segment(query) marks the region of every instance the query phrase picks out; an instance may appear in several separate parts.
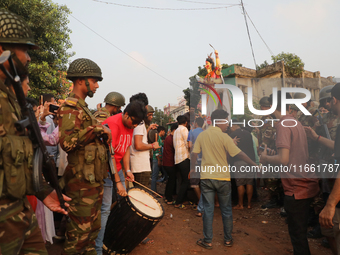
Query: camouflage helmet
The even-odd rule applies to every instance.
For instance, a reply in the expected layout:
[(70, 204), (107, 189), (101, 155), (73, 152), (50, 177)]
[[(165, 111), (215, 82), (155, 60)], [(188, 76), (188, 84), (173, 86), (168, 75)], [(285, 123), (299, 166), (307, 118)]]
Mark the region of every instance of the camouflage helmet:
[(290, 104), (290, 107), (292, 110), (299, 111), (301, 110), (294, 104)]
[(72, 80), (72, 78), (83, 78), (92, 77), (96, 78), (100, 81), (102, 81), (102, 73), (100, 68), (96, 63), (89, 59), (84, 58), (81, 58), (74, 60), (70, 65), (67, 71), (67, 75), (66, 78)]
[(0, 9), (0, 43), (13, 44), (21, 44), (29, 46), (31, 49), (35, 49), (39, 48), (35, 43), (33, 35), (31, 30), (25, 21), (19, 16), (9, 11), (4, 9)]
[(319, 93), (319, 101), (323, 100), (324, 99), (331, 98), (331, 91), (334, 86), (335, 85), (330, 85), (328, 86), (327, 86), (321, 89)]
[[(300, 92), (296, 92), (295, 94), (294, 92), (293, 98), (296, 99), (302, 99), (306, 98), (306, 94)], [(311, 93), (311, 97), (309, 101), (313, 101), (314, 99), (314, 97)]]
[(147, 113), (154, 113), (155, 112), (154, 108), (150, 105), (147, 105)]
[(117, 92), (109, 92), (111, 93), (107, 94), (104, 100), (105, 103), (116, 106), (121, 107), (125, 105), (125, 97), (121, 94)]
[(265, 96), (261, 98), (259, 102), (260, 104), (260, 106), (270, 107), (271, 105), (270, 100), (269, 102), (269, 97)]

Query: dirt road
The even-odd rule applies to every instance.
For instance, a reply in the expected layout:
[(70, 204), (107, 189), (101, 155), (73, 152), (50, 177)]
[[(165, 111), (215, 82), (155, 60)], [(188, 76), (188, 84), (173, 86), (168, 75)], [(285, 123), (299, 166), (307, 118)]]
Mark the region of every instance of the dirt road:
[[(220, 255), (228, 253), (234, 255), (276, 255), (293, 254), (292, 246), (290, 240), (288, 232), (288, 228), (285, 222), (285, 218), (281, 218), (279, 214), (279, 209), (269, 209), (264, 211), (259, 208), (263, 201), (254, 203), (252, 209), (233, 210), (233, 218), (234, 222), (233, 231), (234, 244), (231, 248), (223, 246), (223, 235), (221, 214), (219, 208), (215, 208), (213, 228), (214, 234), (212, 250), (207, 250), (196, 245), (196, 241), (203, 236), (202, 218), (195, 216), (196, 211), (189, 208), (185, 210), (174, 208), (174, 206), (167, 205), (160, 199), (165, 211), (164, 217), (161, 221), (151, 233), (149, 237), (154, 240), (154, 244), (138, 245), (130, 255), (175, 254), (173, 255), (186, 254), (207, 254)], [(309, 239), (309, 243), (312, 255), (331, 255), (331, 251), (321, 246), (321, 239)], [(49, 255), (59, 255), (61, 252), (61, 246), (55, 244), (48, 247)], [(172, 218), (169, 217), (172, 213)]]
[[(219, 208), (215, 208), (213, 228), (214, 229), (213, 250), (207, 250), (195, 244), (198, 239), (203, 237), (203, 232), (202, 219), (195, 216), (195, 211), (190, 209), (184, 210), (177, 209), (163, 203), (165, 211), (165, 215), (163, 219), (149, 236), (156, 242), (151, 245), (139, 245), (130, 255), (149, 254), (212, 254), (216, 255), (229, 253), (235, 255), (255, 255), (266, 254), (270, 255), (293, 254), (292, 248), (285, 219), (280, 217), (279, 213), (279, 209), (270, 209), (266, 211), (261, 211), (259, 203), (255, 204), (253, 209), (233, 210), (233, 217), (234, 223), (233, 232), (234, 244), (231, 248), (223, 246), (223, 235), (221, 214)], [(320, 245), (321, 239), (309, 239), (309, 243), (312, 255), (331, 255), (330, 250), (325, 248)], [(173, 215), (172, 220), (169, 214)]]

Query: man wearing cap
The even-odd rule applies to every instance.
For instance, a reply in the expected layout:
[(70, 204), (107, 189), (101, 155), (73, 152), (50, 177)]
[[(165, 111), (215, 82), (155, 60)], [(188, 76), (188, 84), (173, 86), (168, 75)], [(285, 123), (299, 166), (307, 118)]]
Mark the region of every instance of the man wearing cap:
[[(44, 181), (39, 192), (35, 192), (33, 188), (33, 165), (29, 163), (33, 161), (33, 148), (32, 143), (26, 133), (21, 133), (15, 128), (14, 124), (23, 118), (12, 83), (6, 82), (6, 74), (0, 70), (0, 146), (1, 153), (0, 158), (1, 165), (0, 178), (0, 254), (41, 254), (48, 255), (39, 229), (36, 217), (25, 195), (34, 195), (42, 201), (50, 210), (66, 214), (68, 213), (61, 208), (55, 191), (48, 185)], [(23, 19), (17, 15), (6, 10), (0, 8), (0, 55), (8, 49), (11, 53), (14, 64), (20, 78), (27, 77), (28, 72), (27, 67), (31, 60), (27, 50), (39, 48), (35, 44), (31, 30)], [(22, 82), (23, 91), (26, 97), (29, 89), (27, 82)], [(3, 66), (7, 71), (11, 72), (10, 62), (6, 61)], [(71, 199), (65, 197), (66, 202)]]
[[(332, 177), (336, 179), (333, 187), (326, 204), (324, 208), (319, 215), (319, 221), (322, 228), (321, 230), (322, 234), (326, 236), (333, 252), (333, 254), (339, 254), (340, 248), (340, 185), (339, 170), (337, 171), (331, 170), (336, 173)], [(327, 147), (332, 150), (334, 150), (334, 155), (335, 163), (339, 165), (340, 157), (340, 126), (338, 126), (336, 130), (336, 134), (335, 141), (327, 139), (326, 137), (320, 136), (312, 129), (306, 126), (307, 135), (315, 141), (322, 145)], [(340, 82), (330, 88), (331, 92), (330, 94), (331, 100), (329, 100), (330, 105), (330, 109), (334, 115), (339, 116), (340, 114)], [(327, 165), (327, 169), (328, 170), (328, 166), (332, 166), (335, 169), (337, 165)], [(331, 177), (330, 173), (327, 170), (328, 176)]]
[(116, 114), (120, 111), (121, 107), (125, 105), (125, 97), (121, 94), (117, 92), (111, 92), (105, 96), (104, 102), (106, 103), (104, 107), (99, 107), (97, 111), (94, 113), (94, 117), (101, 123), (109, 117)]
[[(102, 202), (103, 192), (103, 180), (107, 175), (108, 163), (106, 148), (102, 143), (111, 141), (111, 131), (106, 127), (101, 125), (93, 116), (89, 110), (85, 100), (87, 96), (92, 97), (99, 87), (98, 82), (103, 80), (101, 70), (97, 64), (91, 60), (85, 58), (81, 58), (73, 61), (69, 66), (66, 77), (73, 82), (73, 90), (58, 111), (58, 116), (60, 135), (60, 145), (63, 150), (68, 153), (68, 163), (61, 181), (61, 185), (65, 187), (65, 193), (72, 198), (69, 213), (71, 221), (67, 223), (67, 238), (64, 245), (63, 254), (96, 254), (94, 247), (96, 238), (101, 227), (100, 211)], [(107, 137), (107, 141), (100, 139), (104, 133)]]

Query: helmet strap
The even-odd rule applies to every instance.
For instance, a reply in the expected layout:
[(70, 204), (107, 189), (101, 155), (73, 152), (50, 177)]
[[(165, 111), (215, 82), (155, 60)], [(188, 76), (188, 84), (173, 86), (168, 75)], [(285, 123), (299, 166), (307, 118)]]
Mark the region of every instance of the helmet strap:
[(87, 77), (85, 77), (85, 82), (88, 92), (87, 90), (87, 95), (91, 98), (92, 98), (94, 94), (93, 95), (93, 91), (91, 91), (89, 82), (88, 81)]
[[(7, 48), (3, 47), (3, 50), (10, 50), (11, 52), (11, 57), (15, 63), (15, 66), (17, 73), (19, 76), (24, 75), (28, 75), (28, 68), (24, 66), (17, 56), (15, 52), (14, 52), (10, 49), (5, 49)], [(9, 71), (12, 76), (14, 75), (13, 70), (9, 70)], [(5, 84), (8, 84), (8, 82), (5, 82)], [(9, 84), (10, 86), (10, 81)]]

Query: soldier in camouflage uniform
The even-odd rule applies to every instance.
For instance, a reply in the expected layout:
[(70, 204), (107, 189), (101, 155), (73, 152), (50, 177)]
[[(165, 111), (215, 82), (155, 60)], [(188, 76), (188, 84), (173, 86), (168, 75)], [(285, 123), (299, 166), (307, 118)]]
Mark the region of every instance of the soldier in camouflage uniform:
[[(276, 149), (275, 145), (276, 131), (276, 127), (273, 127), (273, 123), (271, 120), (274, 118), (270, 115), (262, 116), (261, 120), (265, 123), (260, 129), (260, 134), (259, 139), (260, 137), (259, 145), (260, 143), (263, 147), (265, 143), (268, 148), (274, 150)], [(264, 208), (272, 208), (277, 207), (280, 199), (280, 195), (283, 191), (280, 179), (271, 177), (273, 178), (268, 178), (264, 179), (265, 185), (268, 190), (269, 190), (270, 194), (270, 201), (260, 207)], [(269, 101), (269, 97), (262, 97), (260, 101), (261, 110), (266, 110), (270, 109), (271, 105)]]
[[(272, 126), (272, 121), (267, 121), (273, 119), (273, 117), (269, 115), (266, 116), (264, 116), (260, 119), (264, 122), (264, 124), (260, 129), (260, 133), (258, 138), (259, 140), (259, 144), (266, 144), (268, 148), (275, 150), (275, 139), (276, 131), (275, 127)], [(270, 109), (270, 104), (268, 100), (270, 98), (265, 96), (266, 97), (261, 98), (260, 103), (261, 110), (266, 110)]]
[[(50, 186), (44, 183), (40, 192), (36, 193), (33, 188), (33, 173), (32, 169), (33, 151), (32, 143), (26, 133), (19, 133), (14, 126), (14, 123), (22, 118), (20, 107), (16, 100), (16, 96), (11, 84), (6, 83), (6, 75), (0, 70), (0, 254), (47, 254), (45, 246), (37, 220), (32, 208), (25, 195), (35, 195), (49, 208), (54, 211), (66, 213), (60, 206), (56, 193)], [(24, 21), (18, 16), (6, 10), (0, 9), (0, 55), (6, 50), (10, 50), (19, 76), (27, 76), (27, 65), (31, 60), (27, 52), (28, 49), (37, 49), (31, 31)], [(25, 97), (29, 89), (27, 82), (22, 84)], [(3, 66), (8, 70), (10, 70), (8, 61), (6, 61)]]
[(121, 94), (117, 92), (109, 92), (111, 93), (107, 94), (104, 100), (105, 104), (105, 107), (100, 108), (94, 113), (94, 117), (101, 123), (109, 117), (114, 115), (118, 113), (120, 111), (121, 107), (125, 105), (125, 97)]
[(102, 81), (102, 75), (101, 70), (96, 63), (88, 59), (81, 58), (76, 60), (71, 63), (67, 72), (67, 78), (73, 82), (74, 86), (73, 90), (58, 111), (60, 145), (64, 151), (68, 152), (68, 163), (61, 181), (61, 186), (65, 186), (65, 193), (73, 199), (70, 204), (69, 213), (71, 221), (67, 223), (67, 238), (64, 245), (63, 254), (96, 254), (94, 247), (96, 238), (101, 227), (101, 208), (103, 192), (103, 178), (107, 177), (108, 162), (106, 149), (99, 138), (105, 133), (111, 141), (111, 133), (109, 129), (103, 126), (93, 117), (86, 104), (85, 99), (88, 96), (92, 97), (98, 87), (98, 81)]
[[(291, 105), (290, 108), (294, 110), (297, 110), (297, 115), (296, 119), (304, 126), (307, 126), (312, 128), (315, 130), (318, 120), (316, 114), (317, 108), (311, 106), (311, 103), (313, 99), (312, 97), (308, 102), (304, 103), (302, 103), (302, 106), (306, 108), (310, 113), (312, 115), (304, 115), (301, 110), (296, 107), (296, 105)], [(309, 164), (317, 164), (318, 162), (318, 147), (317, 143), (310, 138), (307, 137), (308, 146), (309, 160)], [(299, 93), (294, 93), (293, 98), (296, 99), (302, 99), (306, 97), (305, 93), (301, 93), (297, 92)]]
[[(322, 116), (316, 113), (315, 116), (322, 118), (322, 122), (326, 125), (330, 135), (331, 140), (335, 141), (337, 125), (338, 125), (340, 121), (338, 117), (331, 111), (331, 107), (330, 103), (331, 99), (331, 90), (335, 85), (330, 85), (321, 89), (319, 94), (320, 106), (321, 106), (328, 110), (328, 112)], [(329, 179), (328, 180), (329, 176), (320, 176), (320, 194), (314, 198), (312, 205), (315, 211), (315, 218), (317, 223), (313, 230), (307, 233), (309, 237), (321, 237), (320, 227), (318, 223), (318, 215), (325, 205), (325, 201), (327, 198), (332, 188), (334, 183), (334, 179)], [(310, 154), (312, 159), (311, 163), (318, 165), (327, 164), (332, 164), (334, 163), (332, 155), (334, 151), (322, 145), (319, 146), (318, 141), (313, 141), (312, 149)], [(318, 119), (317, 120), (312, 128), (319, 135), (326, 137), (326, 133), (324, 129), (321, 125)]]

